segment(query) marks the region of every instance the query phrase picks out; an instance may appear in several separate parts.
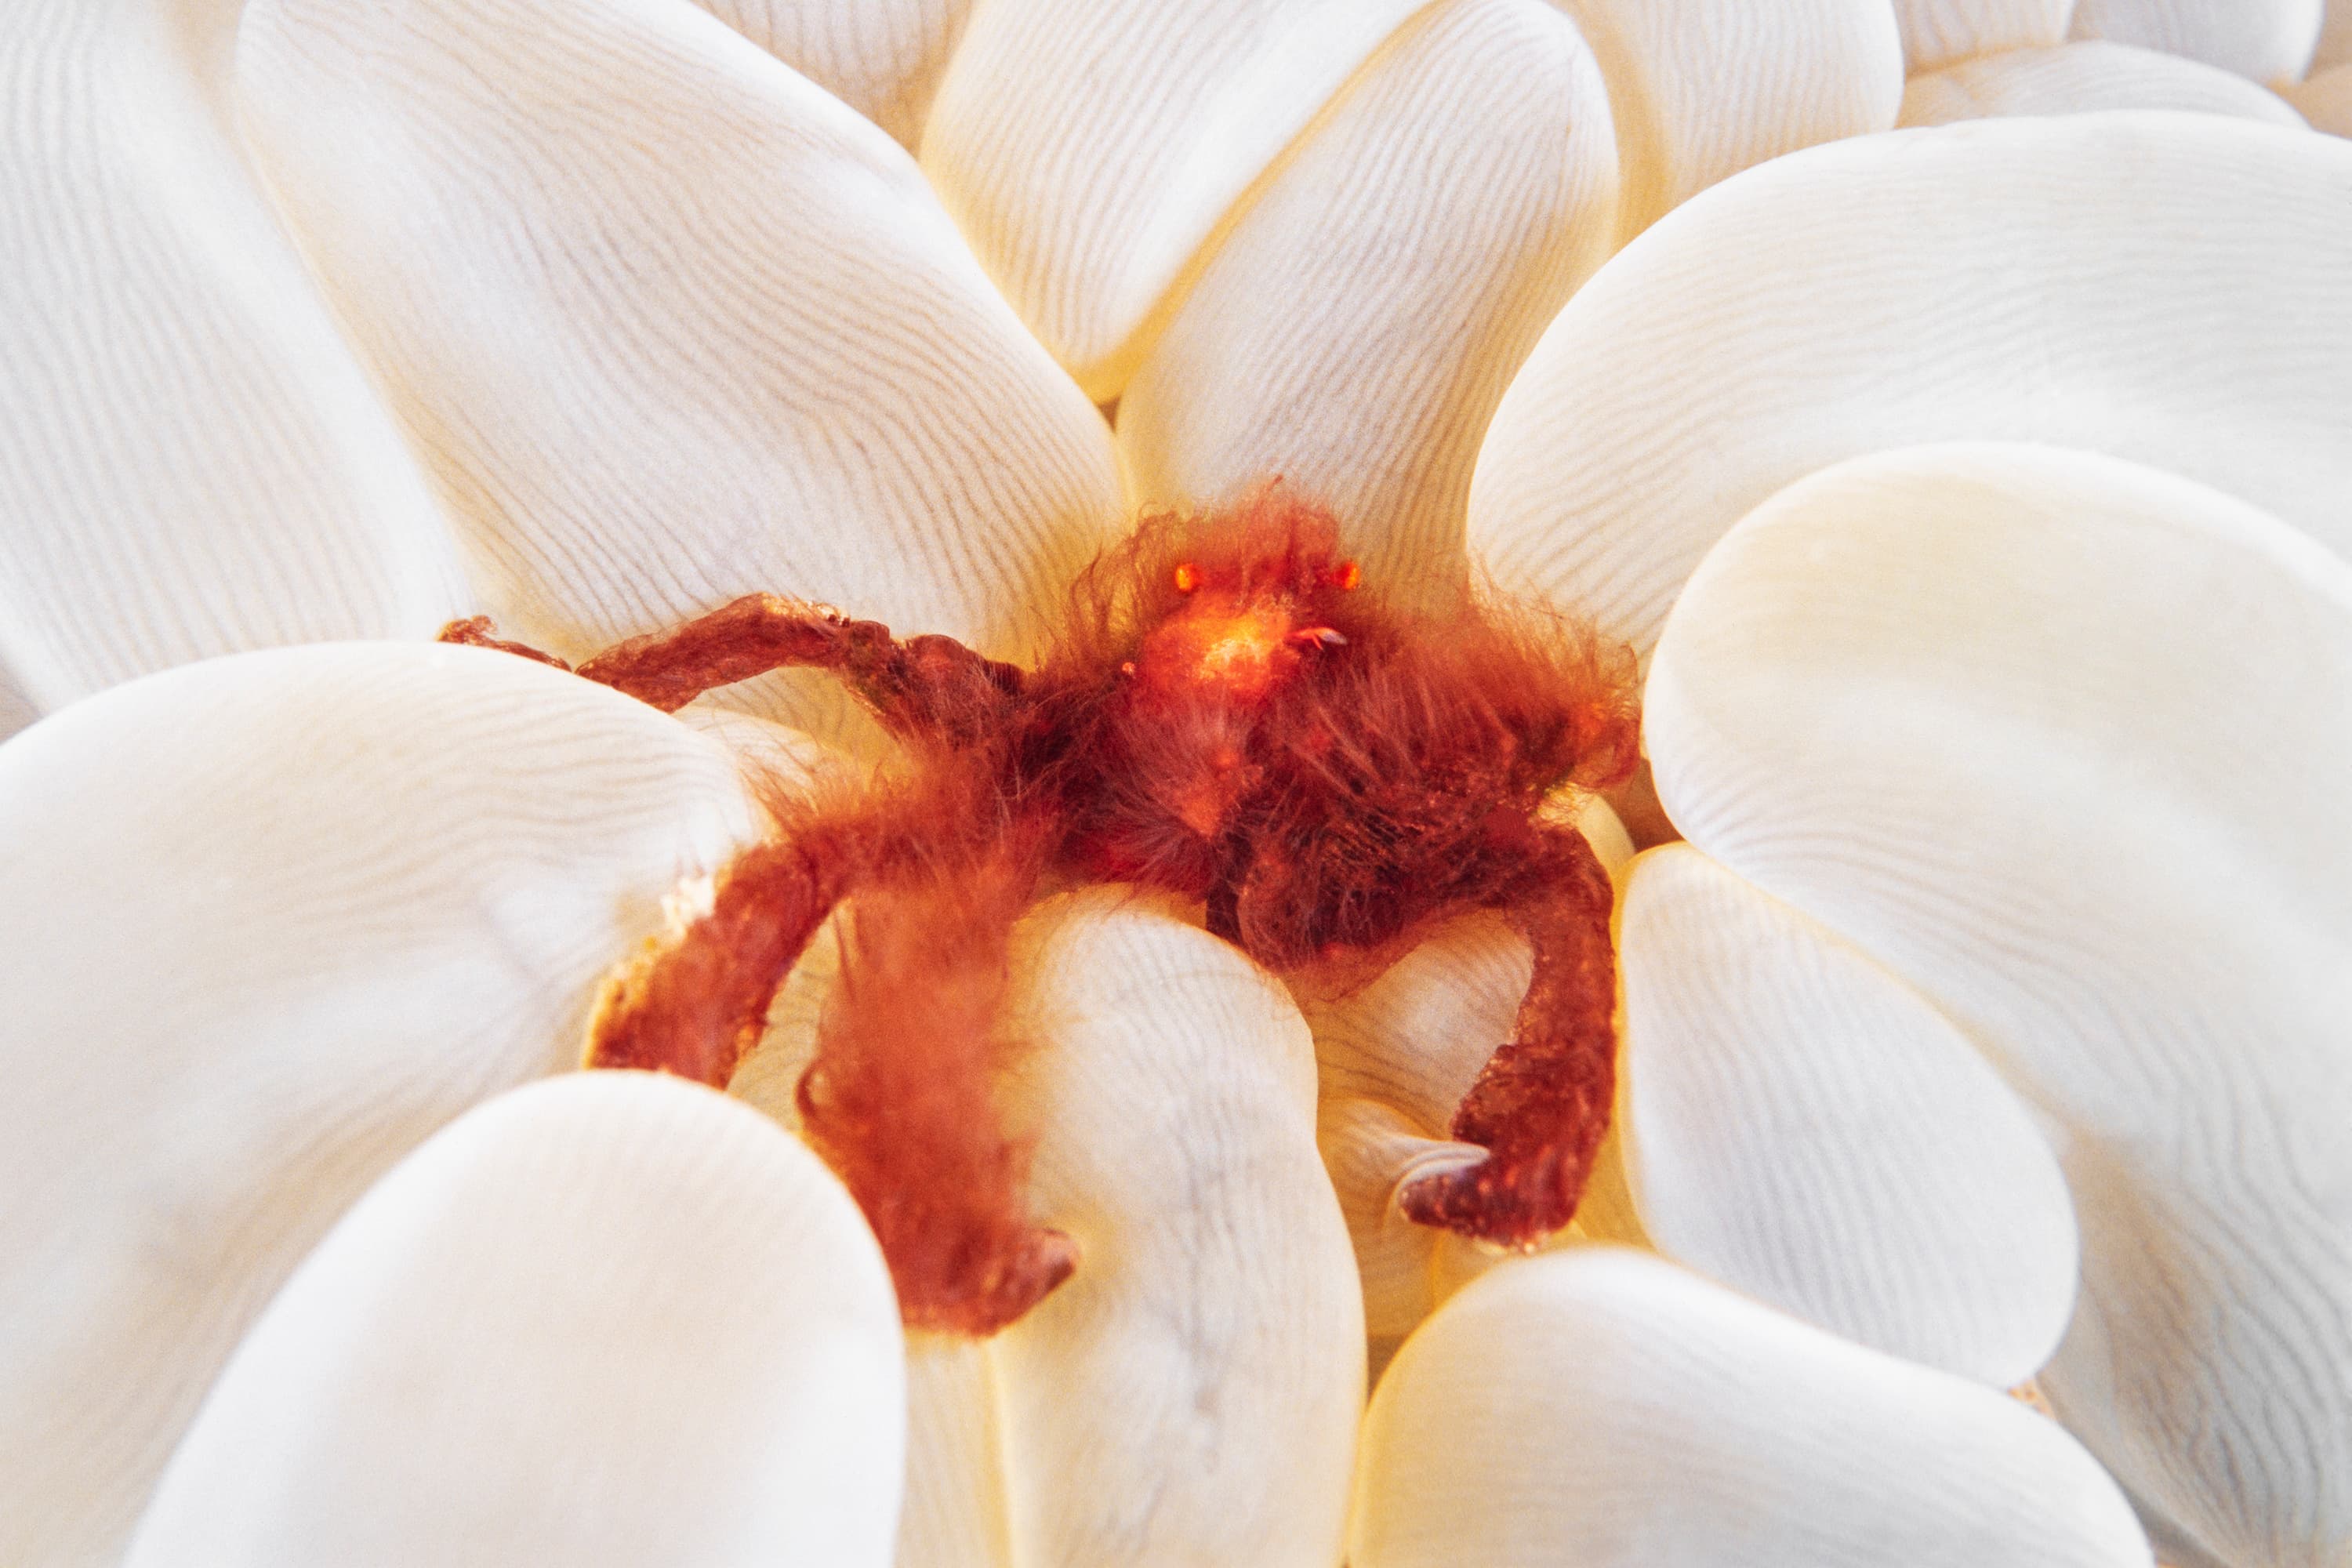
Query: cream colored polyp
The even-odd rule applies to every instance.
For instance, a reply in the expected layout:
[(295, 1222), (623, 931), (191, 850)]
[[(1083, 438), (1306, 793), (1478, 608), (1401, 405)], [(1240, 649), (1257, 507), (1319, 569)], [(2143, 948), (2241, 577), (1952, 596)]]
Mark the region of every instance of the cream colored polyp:
[(235, 7), (182, 0), (17, 0), (0, 31), (9, 128), (0, 143), (0, 659), (45, 710), (131, 677), (215, 654), (316, 638), (423, 635), (467, 606), (453, 541), (420, 473), (243, 163), (216, 100)]
[(1595, 50), (1603, 69), (1620, 141), (1623, 186), (1620, 238), (1629, 237), (1698, 191), (1744, 168), (1802, 147), (1891, 127), (1902, 92), (1904, 60), (1898, 32), (1885, 0), (1784, 0), (1766, 7), (1747, 0), (1560, 0)]
[(0, 742), (4, 742), (16, 733), (37, 721), (41, 714), (4, 666), (0, 666)]
[(1829, 462), (1887, 447), (1946, 438), (2031, 439), (2094, 448), (2177, 470), (2263, 506), (2346, 553), (2352, 543), (2352, 301), (2341, 259), (2352, 252), (2352, 144), (2213, 115), (2148, 113), (1977, 122), (1819, 147), (1747, 173), (1688, 205), (1607, 264), (1564, 308), (1505, 397), (1480, 456), (1470, 500), (1470, 546), (1504, 584), (1586, 612), (1646, 651), (1682, 584), (1709, 545), (1770, 492)]
[(106, 1561), (223, 1359), (298, 1259), (375, 1175), (448, 1119), (496, 1089), (573, 1065), (598, 976), (662, 922), (660, 901), (682, 876), (718, 865), (751, 820), (725, 755), (679, 725), (614, 693), (507, 655), (428, 645), (347, 645), (244, 655), (158, 675), (80, 703), (0, 747), (0, 1042), (11, 1087), (0, 1105), (0, 1559), (13, 1563)]
[(1646, 1230), (1659, 1250), (1751, 1296), (1875, 1349), (2005, 1388), (2027, 1380), (2055, 1349), (2074, 1305), (2078, 1252), (2071, 1199), (2053, 1156), (2024, 1109), (1944, 1016), (1855, 950), (1685, 845), (1665, 845), (1634, 862), (1618, 931), (1626, 1006), (1622, 1133), (1628, 1175)]
[(1663, 802), (1694, 845), (1758, 887), (1807, 911), (1904, 977), (1980, 1045), (2052, 1128), (2082, 1225), (2084, 1287), (2070, 1334), (2042, 1381), (2070, 1426), (2159, 1518), (2230, 1568), (2336, 1568), (2352, 1550), (2352, 826), (2341, 790), (2352, 756), (2352, 569), (2274, 519), (2177, 477), (2092, 456), (2032, 447), (1964, 447), (1894, 453), (1832, 468), (1775, 497), (1716, 549), (1675, 608), (1649, 681), (1645, 731)]
[(1209, 260), (1121, 400), (1118, 434), (1133, 498), (1146, 502), (1215, 503), (1273, 474), (1333, 508), (1370, 580), (1394, 593), (1458, 584), (1465, 569), (1462, 537), (1470, 472), (1488, 419), (1517, 366), (1569, 292), (1607, 255), (1615, 228), (1617, 151), (1601, 77), (1571, 24), (1543, 0), (1447, 0), (1402, 33), (1243, 215)]
[(2116, 1488), (2056, 1425), (1993, 1390), (1874, 1353), (1753, 1304), (1656, 1258), (1620, 1249), (1580, 1249), (1503, 1265), (1464, 1289), (1409, 1341), (1381, 1383), (1365, 1426), (1349, 1537), (1350, 1568), (2146, 1568), (2147, 1549)]
[(375, 1186), (306, 1260), (237, 1350), (165, 1474), (127, 1560), (131, 1568), (290, 1564), (824, 1564), (828, 1568), (885, 1568), (891, 1561), (903, 1460), (906, 1378), (896, 1301), (878, 1250), (848, 1194), (815, 1156), (763, 1116), (711, 1090), (658, 1075), (596, 1072), (525, 1087), (478, 1108), (425, 1143)]
[(2305, 81), (2282, 89), (2285, 97), (2314, 128), (2340, 137), (2352, 137), (2352, 63), (2316, 72)]
[(998, 1419), (997, 1375), (989, 1344), (956, 1336), (916, 1331), (908, 1339), (909, 1428), (904, 1507), (900, 1518), (894, 1568), (1015, 1568), (1007, 1534), (1004, 1458)]
[(1369, 1332), (1389, 1339), (1410, 1331), (1455, 1282), (1479, 1271), (1485, 1260), (1474, 1243), (1406, 1219), (1395, 1203), (1398, 1189), (1414, 1176), (1477, 1160), (1481, 1152), (1448, 1139), (1454, 1112), (1488, 1058), (1509, 1036), (1532, 966), (1528, 942), (1496, 916), (1475, 916), (1444, 926), (1367, 985), (1334, 998), (1307, 998), (1323, 1091), (1318, 1140), (1345, 1214), (1363, 1286)]
[(1429, 0), (992, 0), (974, 14), (935, 100), (921, 148), (923, 166), (996, 281), (1045, 343), (1097, 401), (1116, 396), (1147, 349), (1150, 320), (1220, 223), (1391, 34)]
[(514, 633), (573, 656), (760, 589), (827, 601), (909, 632), (939, 632), (1013, 652), (1031, 614), (1092, 553), (1120, 507), (1108, 428), (997, 297), (902, 149), (829, 95), (692, 6), (642, 0), (254, 0), (241, 27), (238, 79), (246, 123), (311, 257), (398, 393), (415, 437), (466, 518), (483, 589)]
[(1314, 1146), (1315, 1076), (1308, 1033), (1283, 989), (1234, 950), (1118, 888), (1077, 894), (1031, 920), (1015, 959), (1032, 977), (1014, 1019), (1038, 1047), (1021, 1080), (1018, 1101), (1039, 1131), (1033, 1186), (1038, 1214), (1078, 1243), (1078, 1274), (996, 1342), (1007, 1449), (1008, 1511), (1016, 1565), (1121, 1562), (1149, 1568), (1214, 1563), (1325, 1568), (1336, 1559), (1363, 1382), (1363, 1314), (1344, 1225)]
[(696, 0), (698, 5), (852, 106), (910, 150), (918, 145), (929, 103), (960, 37), (974, 0)]
[(1908, 74), (1930, 71), (1970, 57), (2012, 49), (2058, 44), (2063, 40), (2075, 0), (1894, 0), (1893, 9), (1901, 36)]
[(2313, 54), (2310, 74), (2315, 76), (2325, 69), (2352, 63), (2352, 5), (2344, 0), (2327, 0), (2321, 33)]
[(1508, 1035), (1531, 976), (1529, 944), (1498, 915), (1474, 915), (1441, 927), (1369, 984), (1331, 998), (1307, 997), (1307, 1011), (1315, 1033), (1324, 1092), (1328, 1097), (1371, 1099), (1396, 1108), (1433, 1136), (1450, 1124), (1455, 1109), (1495, 1049)]
[(2088, 38), (2045, 48), (2020, 49), (1955, 64), (1944, 69), (1914, 77), (1906, 85), (1899, 123), (1906, 127), (1943, 124), (1969, 119), (2133, 109), (2178, 110), (2233, 115), (2300, 128), (2304, 119), (2279, 95), (2219, 67), (2127, 45)]
[(1417, 1225), (1404, 1215), (1397, 1201), (1402, 1186), (1417, 1178), (1476, 1164), (1486, 1156), (1482, 1147), (1447, 1140), (1385, 1101), (1366, 1098), (1326, 1098), (1318, 1110), (1318, 1145), (1345, 1218), (1363, 1291), (1367, 1334), (1374, 1341), (1391, 1341), (1408, 1332), (1432, 1310), (1452, 1282), (1478, 1272), (1485, 1260), (1474, 1246), (1449, 1233)]
[(2327, 0), (2075, 0), (2070, 35), (2078, 38), (2103, 37), (2200, 59), (2263, 83), (2300, 79), (2311, 62)]

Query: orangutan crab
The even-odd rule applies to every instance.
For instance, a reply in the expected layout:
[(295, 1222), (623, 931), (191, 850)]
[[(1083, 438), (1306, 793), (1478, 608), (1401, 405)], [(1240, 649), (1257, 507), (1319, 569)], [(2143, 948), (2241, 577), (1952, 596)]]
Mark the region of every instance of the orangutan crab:
[[(1528, 1247), (1570, 1219), (1612, 1110), (1615, 993), (1609, 879), (1581, 834), (1538, 816), (1548, 791), (1619, 783), (1636, 762), (1631, 656), (1577, 628), (1532, 616), (1512, 625), (1465, 591), (1444, 614), (1408, 611), (1360, 586), (1328, 513), (1271, 484), (1226, 511), (1193, 518), (1150, 516), (1078, 579), (1066, 619), (1034, 672), (993, 662), (941, 636), (894, 639), (883, 626), (769, 595), (749, 595), (670, 630), (618, 644), (576, 672), (670, 711), (709, 689), (788, 665), (833, 670), (912, 754), (907, 776), (842, 799), (775, 799), (778, 830), (725, 867), (698, 918), (610, 984), (591, 1031), (589, 1065), (658, 1068), (721, 1086), (761, 1032), (774, 993), (820, 923), (846, 898), (842, 989), (797, 1094), (808, 1133), (857, 1199), (884, 1248), (909, 1325), (985, 1335), (1016, 1320), (1075, 1268), (1075, 1247), (1026, 1215), (1026, 1150), (992, 1110), (1004, 1047), (994, 1033), (1012, 923), (1048, 880), (1122, 880), (1202, 900), (1208, 927), (1277, 973), (1373, 973), (1440, 917), (1480, 908), (1503, 912), (1532, 941), (1535, 969), (1515, 1027), (1457, 1109), (1452, 1135), (1489, 1151), (1480, 1163), (1415, 1179), (1399, 1195), (1411, 1218), (1494, 1242)], [(561, 662), (491, 636), (480, 617), (446, 627), (443, 637)]]

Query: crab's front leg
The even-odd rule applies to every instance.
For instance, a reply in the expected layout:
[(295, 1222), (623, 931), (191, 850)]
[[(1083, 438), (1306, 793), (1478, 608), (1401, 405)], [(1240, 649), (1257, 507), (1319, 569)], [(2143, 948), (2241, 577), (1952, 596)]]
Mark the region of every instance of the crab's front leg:
[[(1034, 892), (1042, 862), (1040, 836), (1014, 829), (989, 842), (942, 845), (908, 833), (908, 855), (855, 892), (837, 926), (841, 968), (795, 1099), (804, 1132), (851, 1191), (881, 1245), (908, 1326), (983, 1337), (1016, 1321), (1074, 1272), (1078, 1253), (1067, 1235), (1033, 1222), (1027, 1198), (1031, 1140), (1007, 1121), (1003, 1077), (1020, 1045), (1004, 1032), (1011, 930)], [(913, 817), (972, 816), (970, 806), (946, 793)]]
[(709, 886), (703, 907), (687, 910), (681, 930), (666, 942), (653, 942), (607, 984), (592, 1022), (585, 1066), (666, 1071), (723, 1089), (740, 1058), (760, 1038), (774, 994), (814, 933), (854, 884), (863, 848), (854, 825), (821, 819), (802, 824), (788, 837), (764, 840), (742, 850)]
[(1398, 1194), (1409, 1218), (1478, 1239), (1529, 1248), (1570, 1221), (1583, 1194), (1611, 1117), (1615, 1078), (1615, 963), (1610, 924), (1614, 898), (1609, 877), (1583, 837), (1573, 829), (1536, 824), (1528, 859), (1493, 900), (1531, 942), (1535, 967), (1510, 1039), (1490, 1058), (1455, 1111), (1451, 1135), (1488, 1151), (1484, 1161), (1412, 1180)]
[(1023, 678), (1016, 668), (987, 659), (950, 637), (929, 635), (897, 640), (887, 626), (773, 595), (754, 593), (659, 632), (625, 639), (573, 668), (537, 649), (497, 637), (487, 616), (451, 622), (438, 636), (442, 641), (489, 647), (556, 665), (669, 712), (708, 691), (787, 667), (833, 670), (896, 734), (955, 741), (992, 733)]

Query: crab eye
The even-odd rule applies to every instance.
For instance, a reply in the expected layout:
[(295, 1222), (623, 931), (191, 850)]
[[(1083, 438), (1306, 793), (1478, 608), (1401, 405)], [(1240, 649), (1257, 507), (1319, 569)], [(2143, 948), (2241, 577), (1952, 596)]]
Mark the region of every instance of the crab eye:
[(1329, 570), (1327, 575), (1327, 582), (1343, 591), (1351, 591), (1357, 588), (1361, 579), (1361, 569), (1359, 562), (1349, 560)]
[(1172, 574), (1175, 587), (1181, 593), (1189, 594), (1194, 591), (1199, 584), (1199, 574), (1193, 563), (1188, 562), (1180, 563), (1175, 567)]

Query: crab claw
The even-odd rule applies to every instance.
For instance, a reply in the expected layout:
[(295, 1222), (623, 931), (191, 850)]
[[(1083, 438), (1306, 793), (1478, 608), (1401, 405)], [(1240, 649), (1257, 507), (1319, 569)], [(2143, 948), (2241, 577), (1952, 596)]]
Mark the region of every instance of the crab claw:
[(1074, 1274), (1078, 1259), (1078, 1247), (1065, 1232), (1046, 1227), (1031, 1227), (1012, 1247), (976, 1252), (957, 1261), (961, 1266), (945, 1277), (910, 1278), (898, 1267), (902, 1317), (907, 1326), (984, 1339), (1014, 1323)]
[(1590, 1163), (1580, 1163), (1569, 1150), (1546, 1150), (1525, 1161), (1505, 1161), (1493, 1154), (1471, 1163), (1429, 1173), (1408, 1181), (1398, 1192), (1399, 1209), (1414, 1223), (1449, 1230), (1470, 1238), (1524, 1251), (1533, 1250), (1572, 1218), (1586, 1184)]

